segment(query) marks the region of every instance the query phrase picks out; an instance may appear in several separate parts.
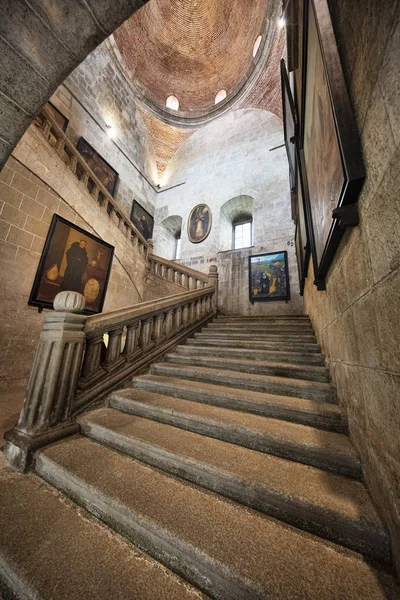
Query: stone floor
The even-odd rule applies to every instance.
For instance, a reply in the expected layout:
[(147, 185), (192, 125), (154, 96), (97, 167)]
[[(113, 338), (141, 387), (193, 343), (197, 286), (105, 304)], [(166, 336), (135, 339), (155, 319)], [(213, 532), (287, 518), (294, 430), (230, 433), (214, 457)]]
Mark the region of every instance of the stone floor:
[(5, 432), (13, 427), (17, 421), (22, 406), (25, 388), (24, 386), (17, 386), (19, 387), (0, 388), (0, 448), (4, 446), (4, 441), (3, 437)]

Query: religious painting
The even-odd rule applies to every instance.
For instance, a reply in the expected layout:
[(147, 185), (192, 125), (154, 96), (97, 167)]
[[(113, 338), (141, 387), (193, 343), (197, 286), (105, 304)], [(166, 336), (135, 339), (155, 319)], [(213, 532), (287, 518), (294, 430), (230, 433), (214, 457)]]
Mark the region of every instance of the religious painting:
[[(57, 124), (60, 129), (65, 132), (67, 128), (69, 121), (62, 113), (59, 109), (58, 109), (51, 103), (47, 101), (46, 108), (52, 117), (53, 121)], [(44, 112), (41, 112), (36, 118), (36, 124), (42, 128), (45, 118), (46, 118)], [(54, 147), (56, 146), (58, 139), (51, 131), (48, 134), (48, 140), (50, 144)]]
[(284, 300), (286, 301), (290, 299), (290, 293), (287, 251), (263, 254), (249, 256), (249, 298), (252, 303), (256, 301), (275, 301)]
[(193, 243), (199, 243), (206, 239), (209, 234), (211, 229), (212, 219), (210, 208), (205, 204), (199, 204), (192, 209), (188, 221), (188, 234), (189, 240)]
[(102, 184), (110, 194), (112, 196), (114, 196), (115, 189), (118, 178), (118, 174), (82, 136), (78, 141), (77, 149), (83, 157), (90, 168)]
[[(305, 4), (304, 23), (304, 43), (302, 128), (302, 147), (308, 191), (307, 206), (307, 213), (310, 224), (311, 242), (317, 289), (325, 289), (325, 278), (345, 228), (356, 225), (358, 221), (358, 213), (354, 209), (365, 176), (359, 144), (333, 31), (327, 0), (307, 0)], [(349, 205), (353, 205), (351, 209), (345, 209)]]
[(134, 200), (132, 205), (130, 218), (132, 222), (141, 235), (147, 240), (151, 238), (153, 233), (154, 223), (154, 217), (141, 206), (138, 202)]
[(282, 100), (283, 118), (284, 138), (289, 167), (289, 172), (290, 186), (292, 190), (295, 188), (296, 168), (296, 146), (295, 144), (298, 132), (298, 126), (294, 103), (290, 87), (289, 78), (287, 73), (284, 58), (281, 61), (281, 78)]
[(110, 273), (113, 255), (114, 247), (77, 226), (58, 215), (54, 214), (48, 233), (33, 285), (28, 304), (42, 308), (53, 308), (53, 302), (56, 295), (62, 291), (77, 291), (85, 297), (85, 313), (90, 314), (98, 313), (102, 311)]

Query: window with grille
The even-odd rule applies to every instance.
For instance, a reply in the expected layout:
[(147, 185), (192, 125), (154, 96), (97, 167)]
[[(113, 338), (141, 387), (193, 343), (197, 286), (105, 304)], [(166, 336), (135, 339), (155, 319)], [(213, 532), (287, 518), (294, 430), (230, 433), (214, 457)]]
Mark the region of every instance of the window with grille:
[(252, 245), (252, 221), (243, 222), (234, 224), (233, 231), (233, 249), (239, 249), (249, 247)]

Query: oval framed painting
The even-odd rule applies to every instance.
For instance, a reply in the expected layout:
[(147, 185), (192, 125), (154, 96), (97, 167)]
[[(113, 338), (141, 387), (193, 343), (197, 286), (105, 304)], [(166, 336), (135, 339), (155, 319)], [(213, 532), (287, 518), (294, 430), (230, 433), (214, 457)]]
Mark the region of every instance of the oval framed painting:
[(209, 207), (205, 204), (197, 204), (192, 210), (189, 216), (187, 230), (188, 228), (188, 238), (193, 243), (199, 243), (206, 239), (210, 232), (212, 223), (212, 216)]

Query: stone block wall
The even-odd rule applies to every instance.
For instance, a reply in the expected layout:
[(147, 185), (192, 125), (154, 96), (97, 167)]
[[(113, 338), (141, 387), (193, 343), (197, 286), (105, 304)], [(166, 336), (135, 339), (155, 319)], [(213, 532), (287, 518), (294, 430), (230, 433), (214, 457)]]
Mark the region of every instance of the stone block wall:
[[(146, 266), (144, 257), (137, 254), (115, 224), (103, 212), (90, 195), (67, 169), (53, 149), (47, 143), (40, 132), (32, 127), (24, 136), (14, 153), (17, 158), (11, 156), (0, 174), (0, 308), (2, 315), (0, 323), (0, 389), (24, 384), (27, 380), (44, 317), (37, 309), (27, 304), (37, 267), (53, 214), (57, 213), (77, 225), (116, 246), (112, 268), (104, 307), (105, 311), (131, 305), (142, 301)], [(53, 174), (52, 182), (60, 193), (47, 184)], [(59, 178), (63, 172), (65, 177), (61, 187)], [(21, 163), (22, 155), (29, 167)]]
[(396, 0), (352, 2), (331, 2), (334, 26), (349, 91), (361, 137), (367, 178), (359, 200), (360, 225), (344, 236), (329, 274), (326, 292), (318, 292), (313, 284), (313, 273), (310, 267), (304, 294), (305, 310), (310, 316), (328, 362), (341, 400), (348, 412), (351, 437), (361, 457), (366, 483), (391, 532), (396, 563), (400, 571), (400, 290), (400, 83), (400, 4)]
[[(195, 132), (178, 151), (167, 168), (165, 179), (167, 185), (186, 182), (178, 187), (159, 193), (155, 217), (155, 254), (172, 258), (164, 253), (162, 223), (167, 217), (178, 214), (182, 219), (181, 263), (207, 273), (211, 261), (220, 268), (220, 307), (225, 312), (250, 315), (285, 313), (301, 313), (303, 308), (302, 299), (299, 295), (298, 274), (293, 240), (295, 232), (291, 215), (287, 160), (284, 148), (271, 149), (283, 143), (282, 121), (270, 112), (262, 110), (246, 109), (229, 113)], [(291, 293), (291, 302), (260, 302), (251, 304), (248, 297), (248, 255), (288, 250)], [(239, 196), (252, 198), (253, 212), (254, 245), (250, 248), (228, 252), (222, 252), (220, 229), (226, 225), (220, 210), (226, 202)], [(190, 212), (199, 202), (209, 205), (212, 215), (212, 227), (209, 235), (202, 243), (193, 244), (188, 240), (187, 225)]]

